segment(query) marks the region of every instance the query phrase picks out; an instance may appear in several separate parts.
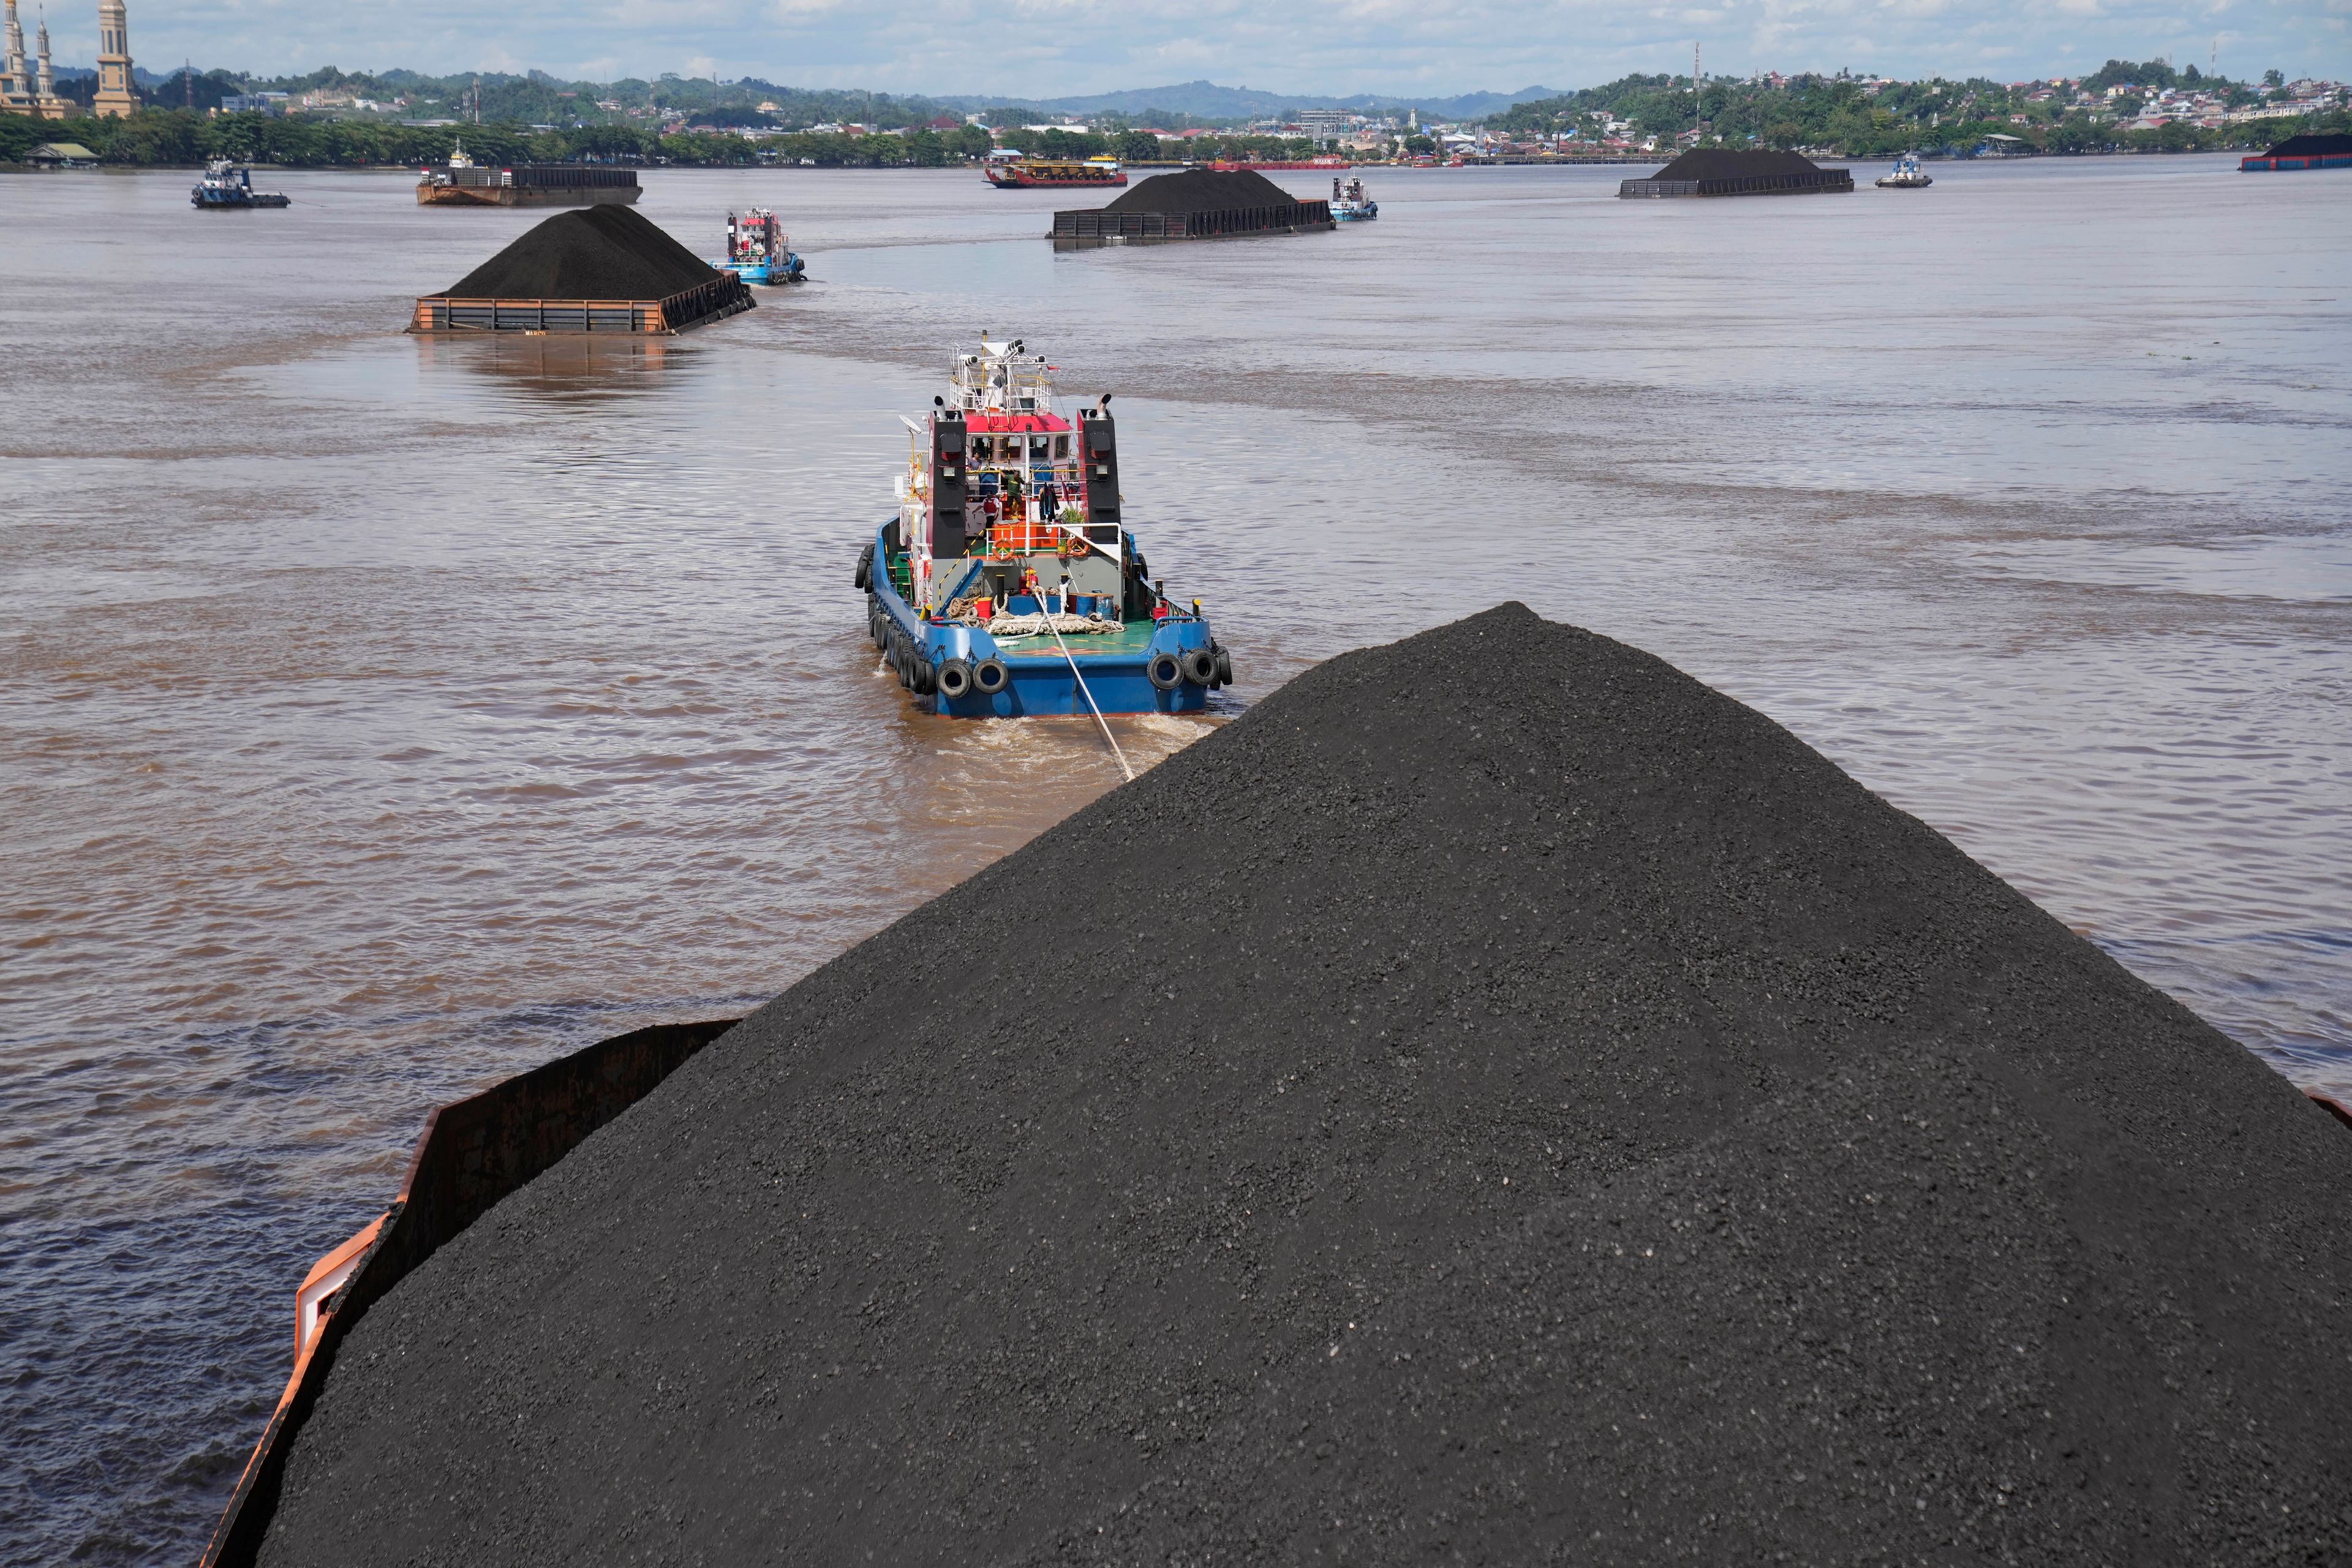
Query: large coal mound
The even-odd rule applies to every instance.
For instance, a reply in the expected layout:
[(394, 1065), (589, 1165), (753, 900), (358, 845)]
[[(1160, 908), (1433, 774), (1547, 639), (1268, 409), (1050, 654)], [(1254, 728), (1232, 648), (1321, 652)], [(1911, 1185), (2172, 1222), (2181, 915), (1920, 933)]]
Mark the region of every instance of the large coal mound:
[(2337, 133), (2308, 133), (2293, 136), (2268, 148), (2261, 156), (2267, 158), (2335, 156), (2352, 154), (2352, 134)]
[(2352, 1138), (2254, 1058), (1766, 719), (1637, 651), (1508, 605), (1403, 642), (1337, 658), (793, 987), (431, 1258), (354, 1326), (298, 1440), (264, 1556), (274, 1563), (1428, 1562), (2345, 1562), (2352, 1547)]
[(1225, 171), (1197, 168), (1151, 176), (1129, 187), (1103, 210), (1112, 212), (1193, 213), (1221, 211), (1244, 211), (1297, 205), (1298, 199), (1259, 173), (1251, 170)]
[(1821, 174), (1821, 168), (1811, 160), (1794, 152), (1765, 150), (1751, 151), (1711, 148), (1685, 151), (1650, 178), (1660, 180), (1723, 180)]
[(615, 204), (602, 204), (561, 213), (534, 226), (444, 293), (452, 299), (661, 300), (713, 281), (721, 275), (635, 209)]

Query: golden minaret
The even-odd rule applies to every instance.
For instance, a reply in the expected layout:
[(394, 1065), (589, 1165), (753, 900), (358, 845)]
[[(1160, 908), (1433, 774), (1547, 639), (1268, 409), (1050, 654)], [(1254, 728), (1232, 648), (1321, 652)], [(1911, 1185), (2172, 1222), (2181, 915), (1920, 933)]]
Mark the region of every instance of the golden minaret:
[(0, 64), (0, 111), (28, 113), (33, 110), (33, 96), (26, 74), (23, 37), (16, 0), (5, 0), (5, 64)]
[(93, 111), (98, 117), (130, 117), (137, 106), (131, 85), (131, 60), (128, 50), (127, 16), (122, 0), (100, 0), (99, 14), (100, 48), (98, 58), (98, 83)]
[(56, 92), (51, 63), (49, 40), (44, 14), (40, 20), (37, 34), (37, 69), (35, 112), (41, 118), (58, 121), (68, 117), (68, 106)]

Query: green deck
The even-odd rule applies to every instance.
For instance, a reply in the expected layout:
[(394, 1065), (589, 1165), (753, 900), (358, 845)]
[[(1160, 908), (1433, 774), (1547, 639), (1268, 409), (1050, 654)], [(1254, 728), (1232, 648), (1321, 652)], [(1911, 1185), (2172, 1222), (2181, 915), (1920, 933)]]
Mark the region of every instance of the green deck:
[(1063, 644), (1082, 662), (1093, 657), (1142, 660), (1147, 655), (1159, 623), (1147, 619), (1126, 622), (1118, 633), (1064, 634), (1058, 643), (1051, 632), (999, 643), (1000, 653), (1007, 660), (1038, 658), (1064, 662)]

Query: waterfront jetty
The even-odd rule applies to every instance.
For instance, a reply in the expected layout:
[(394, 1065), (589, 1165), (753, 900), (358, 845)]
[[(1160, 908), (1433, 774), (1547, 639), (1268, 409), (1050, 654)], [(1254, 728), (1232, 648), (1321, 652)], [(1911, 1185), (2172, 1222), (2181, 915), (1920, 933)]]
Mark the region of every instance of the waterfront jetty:
[(709, 266), (639, 213), (624, 206), (602, 205), (551, 216), (520, 237), (449, 289), (416, 300), (409, 331), (424, 333), (508, 332), (669, 335), (753, 308), (750, 289), (739, 276)]
[(1107, 245), (1267, 236), (1331, 229), (1337, 226), (1327, 200), (1297, 198), (1254, 170), (1193, 168), (1144, 179), (1104, 208), (1056, 211), (1051, 237), (1058, 248), (1083, 248)]
[(1622, 199), (1649, 199), (1688, 196), (1706, 197), (1853, 192), (1854, 187), (1850, 169), (1823, 169), (1801, 154), (1791, 152), (1695, 149), (1680, 155), (1653, 176), (1622, 180), (1619, 194)]
[(2286, 172), (2335, 168), (2352, 168), (2352, 133), (2300, 134), (2275, 144), (2261, 153), (2242, 158), (2241, 172)]
[[(2352, 1135), (2261, 1061), (1762, 715), (1634, 649), (1510, 606), (1328, 662), (824, 967), (712, 1042), (343, 1321), (236, 1563), (668, 1562), (1743, 1561), (2341, 1561), (2352, 1556)], [(1042, 941), (1010, 941), (1077, 890), (1085, 909)]]

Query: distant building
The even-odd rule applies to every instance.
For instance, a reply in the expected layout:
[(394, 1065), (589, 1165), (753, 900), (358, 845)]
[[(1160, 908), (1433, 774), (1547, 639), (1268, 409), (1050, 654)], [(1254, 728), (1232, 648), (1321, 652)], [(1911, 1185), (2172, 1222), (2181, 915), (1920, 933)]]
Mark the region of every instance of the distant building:
[(224, 94), (218, 110), (224, 114), (245, 112), (257, 112), (268, 114), (283, 114), (288, 96), (281, 92)]
[(1338, 138), (1349, 130), (1352, 117), (1346, 110), (1328, 109), (1301, 110), (1295, 121), (1305, 134), (1322, 139)]
[(0, 111), (20, 113), (49, 120), (64, 120), (69, 106), (56, 94), (50, 61), (49, 43), (44, 17), (38, 31), (37, 76), (27, 76), (23, 37), (16, 0), (5, 0), (5, 62), (0, 65)]
[(92, 111), (98, 117), (128, 118), (138, 108), (132, 87), (132, 62), (128, 48), (127, 13), (122, 0), (100, 0), (99, 8), (100, 43), (98, 60), (98, 86)]
[(99, 162), (98, 155), (88, 148), (74, 142), (44, 142), (31, 149), (26, 155), (26, 161), (33, 165), (50, 168), (95, 167)]

